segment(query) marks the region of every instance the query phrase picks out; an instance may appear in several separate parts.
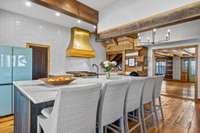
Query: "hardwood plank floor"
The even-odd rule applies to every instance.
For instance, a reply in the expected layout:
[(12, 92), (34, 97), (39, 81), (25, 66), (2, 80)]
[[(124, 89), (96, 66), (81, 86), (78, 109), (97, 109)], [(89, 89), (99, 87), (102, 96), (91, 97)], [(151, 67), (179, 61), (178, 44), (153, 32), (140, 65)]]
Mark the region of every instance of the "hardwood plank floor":
[(0, 133), (13, 133), (14, 121), (14, 117), (12, 116), (6, 116), (8, 117), (4, 117), (0, 118)]
[(175, 98), (164, 97), (162, 98), (163, 102), (162, 101), (163, 105), (165, 119), (164, 122), (160, 122), (159, 128), (150, 129), (151, 133), (177, 133), (175, 132), (184, 133), (200, 133), (200, 129), (198, 125), (200, 125), (200, 103), (196, 103), (190, 100), (177, 99)]
[(194, 99), (195, 95), (195, 83), (180, 82), (176, 81), (163, 81), (162, 88), (162, 89), (161, 93), (165, 95), (179, 97)]
[[(200, 133), (200, 103), (196, 103), (190, 100), (186, 100), (174, 98), (170, 97), (162, 96), (162, 101), (165, 119), (164, 121), (160, 120), (159, 128), (151, 128), (149, 129), (149, 133)], [(9, 116), (9, 117), (0, 118), (0, 133), (13, 133), (13, 116)], [(131, 132), (133, 133), (137, 132), (135, 131)]]

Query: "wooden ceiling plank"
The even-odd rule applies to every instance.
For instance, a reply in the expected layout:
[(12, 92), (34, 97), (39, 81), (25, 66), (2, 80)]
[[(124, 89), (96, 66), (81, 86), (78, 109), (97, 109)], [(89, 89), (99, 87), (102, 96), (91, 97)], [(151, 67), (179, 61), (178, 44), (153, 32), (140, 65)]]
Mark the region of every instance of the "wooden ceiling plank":
[(91, 8), (84, 4), (76, 0), (30, 0), (33, 2), (40, 5), (57, 11), (65, 14), (70, 16), (87, 22), (92, 24), (97, 25), (98, 21), (98, 11), (92, 8)]
[(186, 5), (179, 8), (174, 9), (167, 12), (161, 13), (144, 19), (130, 23), (130, 24), (125, 25), (99, 33), (99, 37), (101, 40), (105, 40), (109, 38), (122, 36), (126, 35), (130, 35), (136, 33), (146, 31), (155, 28), (157, 28), (172, 25), (189, 21), (193, 20), (198, 19), (200, 18), (200, 1), (198, 1), (191, 4)]

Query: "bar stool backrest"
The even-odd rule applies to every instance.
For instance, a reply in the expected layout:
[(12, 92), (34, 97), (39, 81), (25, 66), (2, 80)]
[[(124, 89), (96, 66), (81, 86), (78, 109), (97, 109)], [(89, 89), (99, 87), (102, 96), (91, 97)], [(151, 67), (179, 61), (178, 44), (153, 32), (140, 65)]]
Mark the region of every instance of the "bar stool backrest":
[(165, 77), (161, 76), (156, 76), (155, 88), (154, 92), (155, 91), (154, 95), (156, 99), (157, 98), (160, 96), (160, 91), (161, 93), (163, 79)]
[(141, 99), (143, 91), (145, 80), (145, 78), (134, 78), (130, 79), (129, 87), (126, 95), (125, 110), (126, 112), (130, 112), (135, 110), (136, 109), (140, 108)]
[(53, 109), (49, 119), (53, 121), (52, 126), (54, 126), (55, 131), (52, 132), (59, 133), (67, 133), (65, 132), (74, 133), (90, 133), (95, 132), (96, 126), (96, 118), (98, 102), (100, 95), (101, 84), (90, 84), (86, 85), (81, 85), (78, 87), (68, 87), (60, 89), (57, 95)]
[(105, 83), (102, 92), (102, 94), (100, 102), (98, 117), (98, 124), (102, 124), (100, 125), (103, 126), (110, 124), (124, 116), (123, 115), (124, 107), (125, 97), (129, 83), (129, 80), (127, 79), (125, 80), (120, 80), (112, 81)]
[(154, 77), (147, 77), (145, 82), (143, 91), (142, 104), (148, 103), (153, 101), (154, 90), (156, 78)]

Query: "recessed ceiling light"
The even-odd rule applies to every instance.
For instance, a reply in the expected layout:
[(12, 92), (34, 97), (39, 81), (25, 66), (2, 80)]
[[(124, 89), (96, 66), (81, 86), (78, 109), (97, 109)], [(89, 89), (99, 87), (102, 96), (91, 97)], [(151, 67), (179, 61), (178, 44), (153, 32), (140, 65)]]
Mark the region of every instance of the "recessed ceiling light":
[(94, 24), (93, 28), (96, 29), (96, 26)]
[(147, 37), (147, 41), (150, 41), (150, 37)]
[(31, 7), (32, 5), (33, 4), (29, 1), (26, 1), (25, 4), (27, 7)]
[(76, 22), (80, 24), (81, 22), (81, 20), (79, 20)]
[(39, 29), (43, 29), (43, 26), (41, 25), (39, 25)]
[(15, 23), (17, 24), (15, 25), (20, 25), (21, 23), (22, 22), (17, 20)]
[(56, 16), (60, 16), (61, 14), (58, 12), (55, 13)]
[(154, 28), (153, 31), (154, 32), (156, 32), (158, 30)]

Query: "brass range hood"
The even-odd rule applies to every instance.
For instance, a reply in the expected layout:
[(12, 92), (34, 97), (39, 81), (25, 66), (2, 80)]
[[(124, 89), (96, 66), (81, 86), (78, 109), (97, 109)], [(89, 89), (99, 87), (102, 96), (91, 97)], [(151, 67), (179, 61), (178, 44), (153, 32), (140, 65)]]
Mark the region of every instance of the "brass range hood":
[(67, 56), (74, 57), (93, 58), (97, 55), (96, 54), (89, 42), (90, 38), (90, 32), (84, 29), (78, 28), (79, 27), (75, 27), (71, 29), (71, 38), (70, 43), (68, 47), (66, 53), (67, 51)]

